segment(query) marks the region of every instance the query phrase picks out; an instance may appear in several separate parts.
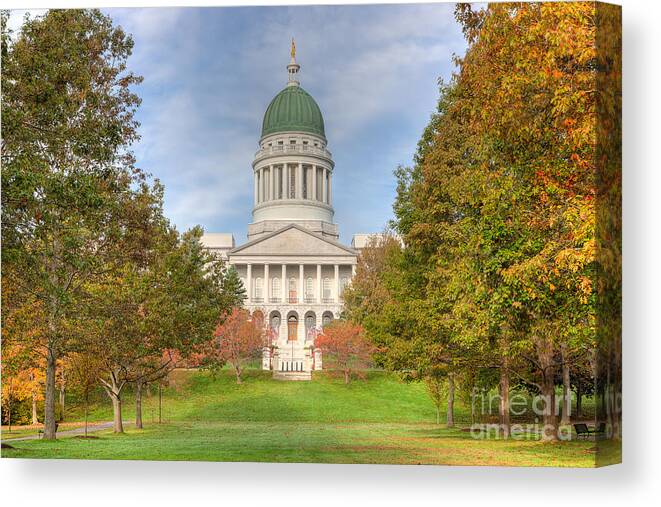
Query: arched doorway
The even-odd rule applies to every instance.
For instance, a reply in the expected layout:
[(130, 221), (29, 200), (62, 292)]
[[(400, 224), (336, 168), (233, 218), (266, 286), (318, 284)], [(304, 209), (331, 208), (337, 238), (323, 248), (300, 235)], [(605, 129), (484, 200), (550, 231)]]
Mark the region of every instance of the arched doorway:
[(276, 339), (279, 337), (281, 320), (281, 315), (279, 311), (274, 311), (270, 313), (269, 324), (269, 330), (273, 338)]
[(327, 311), (323, 313), (322, 318), (322, 326), (324, 327), (330, 324), (334, 319), (332, 312), (328, 311)]
[(316, 314), (312, 311), (308, 311), (305, 315), (305, 321), (304, 319), (305, 327), (305, 334), (306, 340), (313, 340), (314, 336), (312, 334), (316, 328)]
[(297, 340), (298, 332), (298, 317), (294, 312), (288, 316), (287, 323), (287, 327), (288, 331), (287, 338), (288, 342), (295, 341)]

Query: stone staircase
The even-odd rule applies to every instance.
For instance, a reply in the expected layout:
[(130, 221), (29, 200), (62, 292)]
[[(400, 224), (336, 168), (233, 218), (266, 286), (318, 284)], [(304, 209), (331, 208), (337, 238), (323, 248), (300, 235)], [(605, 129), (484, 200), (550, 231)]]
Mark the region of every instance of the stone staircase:
[(311, 380), (311, 372), (307, 371), (274, 371), (273, 378), (277, 380), (296, 381), (307, 381)]

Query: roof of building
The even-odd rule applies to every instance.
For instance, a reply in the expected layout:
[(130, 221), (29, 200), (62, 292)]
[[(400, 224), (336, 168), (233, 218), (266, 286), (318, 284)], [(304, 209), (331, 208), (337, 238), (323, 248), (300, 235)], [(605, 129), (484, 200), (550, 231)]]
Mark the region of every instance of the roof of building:
[(400, 237), (392, 233), (378, 232), (380, 233), (358, 233), (353, 235), (351, 244), (352, 248), (357, 250), (361, 250), (369, 246), (374, 241), (379, 242), (383, 241), (386, 237), (394, 237), (403, 247), (403, 243)]
[(201, 239), (202, 244), (207, 248), (218, 249), (229, 249), (235, 247), (235, 241), (232, 233), (205, 233)]
[(277, 94), (268, 107), (264, 116), (262, 128), (262, 137), (276, 133), (292, 131), (312, 133), (325, 138), (324, 122), (320, 108), (310, 94), (299, 86), (288, 86)]

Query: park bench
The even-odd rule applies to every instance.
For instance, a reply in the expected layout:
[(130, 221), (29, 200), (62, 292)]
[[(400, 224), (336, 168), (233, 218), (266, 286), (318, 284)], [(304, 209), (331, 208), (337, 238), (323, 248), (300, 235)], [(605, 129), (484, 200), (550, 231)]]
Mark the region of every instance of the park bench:
[(591, 432), (588, 427), (587, 424), (581, 423), (577, 423), (573, 425), (578, 439), (583, 438), (588, 439), (591, 434)]
[[(39, 429), (38, 431), (38, 435), (39, 439), (42, 439), (43, 437), (44, 432), (43, 429)], [(55, 428), (55, 433), (57, 433), (59, 425), (56, 421)]]
[(578, 438), (582, 437), (586, 439), (593, 435), (596, 437), (605, 435), (606, 429), (606, 423), (602, 422), (594, 429), (590, 429), (586, 424), (582, 423), (578, 423), (574, 424), (574, 428)]

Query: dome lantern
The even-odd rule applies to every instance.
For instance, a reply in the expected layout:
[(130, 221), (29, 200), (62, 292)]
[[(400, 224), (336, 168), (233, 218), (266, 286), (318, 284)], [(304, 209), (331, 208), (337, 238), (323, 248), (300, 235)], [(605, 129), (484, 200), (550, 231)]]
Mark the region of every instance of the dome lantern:
[(297, 79), (297, 75), (300, 69), (300, 65), (296, 64), (296, 48), (294, 38), (292, 38), (291, 45), (290, 55), (291, 57), (290, 62), (287, 67), (288, 73), (288, 86), (299, 86), (300, 84)]

